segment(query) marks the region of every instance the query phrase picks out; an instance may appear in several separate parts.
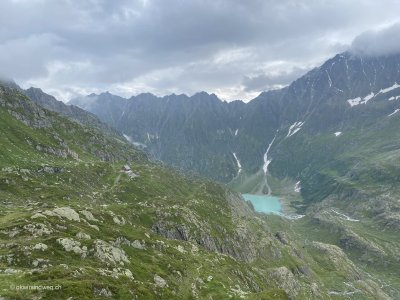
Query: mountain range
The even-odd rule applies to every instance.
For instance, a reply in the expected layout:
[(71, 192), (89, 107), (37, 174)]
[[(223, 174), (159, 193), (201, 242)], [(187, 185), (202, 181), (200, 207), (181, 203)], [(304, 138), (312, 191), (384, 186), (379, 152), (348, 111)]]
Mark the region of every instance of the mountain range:
[[(142, 94), (126, 99), (106, 93), (72, 99), (70, 103), (96, 114), (101, 120), (116, 128), (135, 144), (140, 145), (154, 158), (184, 170), (191, 170), (220, 182), (229, 183), (243, 192), (267, 192), (267, 188), (262, 178), (267, 160), (269, 175), (280, 179), (289, 178), (295, 182), (303, 180), (303, 189), (307, 194), (305, 176), (307, 171), (315, 173), (314, 163), (318, 167), (331, 161), (335, 155), (345, 152), (342, 141), (359, 131), (359, 135), (376, 132), (378, 123), (395, 120), (400, 96), (400, 86), (399, 55), (376, 57), (364, 57), (347, 52), (338, 55), (308, 73), (283, 89), (261, 93), (258, 97), (247, 103), (236, 101), (228, 103), (220, 100), (213, 94), (202, 92), (189, 97), (185, 95), (171, 95), (160, 98), (150, 94)], [(313, 145), (323, 139), (331, 146), (323, 151)], [(361, 139), (356, 145), (363, 147)]]
[[(250, 102), (222, 102), (216, 95), (200, 92), (190, 97), (183, 95), (156, 96), (144, 93), (128, 99), (105, 93), (72, 99), (68, 106), (37, 88), (24, 90), (11, 82), (0, 83), (0, 208), (0, 296), (9, 299), (44, 298), (195, 299), (398, 299), (400, 295), (400, 241), (397, 236), (400, 225), (399, 179), (400, 175), (400, 63), (400, 55), (369, 57), (347, 52), (334, 57), (282, 89), (262, 93)], [(279, 197), (284, 205), (284, 215), (259, 214), (239, 193), (271, 194)], [(61, 290), (33, 290), (9, 287), (50, 284), (61, 286)]]

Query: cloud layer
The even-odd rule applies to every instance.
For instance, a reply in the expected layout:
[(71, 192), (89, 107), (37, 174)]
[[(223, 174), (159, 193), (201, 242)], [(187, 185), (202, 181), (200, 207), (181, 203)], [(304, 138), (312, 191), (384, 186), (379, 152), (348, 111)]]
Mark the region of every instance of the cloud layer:
[[(202, 90), (215, 93), (226, 100), (249, 99), (261, 91), (285, 85), (297, 77), (335, 53), (348, 49), (354, 37), (369, 29), (398, 21), (399, 1), (347, 0), (326, 1), (308, 0), (251, 0), (247, 1), (235, 0), (135, 0), (85, 0), (79, 1), (57, 0), (5, 0), (0, 2), (0, 74), (13, 78), (24, 86), (36, 85), (64, 100), (76, 95), (107, 90), (125, 96), (145, 92), (152, 92), (159, 95), (171, 93), (192, 93)], [(377, 45), (384, 39), (391, 36), (368, 32), (354, 40), (353, 47), (364, 47), (367, 40), (375, 39)], [(398, 49), (394, 42), (387, 49)]]
[(373, 56), (388, 55), (400, 52), (400, 23), (396, 23), (377, 30), (370, 30), (363, 33), (356, 37), (352, 43), (351, 50), (357, 54)]

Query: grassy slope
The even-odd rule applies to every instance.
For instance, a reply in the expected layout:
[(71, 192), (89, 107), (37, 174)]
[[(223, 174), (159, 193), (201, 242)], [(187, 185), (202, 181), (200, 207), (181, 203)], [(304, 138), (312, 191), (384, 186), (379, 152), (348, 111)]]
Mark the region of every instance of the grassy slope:
[[(30, 111), (37, 112), (37, 108), (21, 95), (5, 91), (1, 96), (7, 103), (0, 108), (0, 182), (0, 295), (14, 299), (38, 298), (51, 299), (72, 297), (79, 299), (103, 298), (105, 292), (118, 299), (189, 299), (193, 298), (218, 299), (247, 297), (251, 299), (285, 299), (289, 296), (299, 299), (328, 298), (327, 292), (345, 279), (350, 282), (363, 281), (365, 277), (361, 271), (360, 278), (347, 278), (345, 271), (350, 263), (345, 261), (344, 266), (331, 266), (327, 257), (321, 255), (312, 248), (303, 248), (302, 240), (282, 240), (273, 235), (276, 231), (290, 227), (294, 223), (271, 217), (264, 219), (251, 212), (244, 202), (239, 201), (218, 184), (185, 175), (147, 161), (143, 155), (120, 141), (108, 140), (95, 131), (45, 111), (36, 119), (51, 120), (51, 126), (36, 128), (27, 125), (11, 116), (10, 112), (17, 111), (28, 118), (32, 117)], [(166, 239), (154, 233), (150, 228), (160, 219), (171, 226), (185, 225), (191, 237), (187, 241)], [(246, 261), (231, 255), (208, 251), (196, 241), (203, 235), (213, 238), (221, 249), (228, 246), (239, 253), (255, 251), (254, 258)], [(100, 259), (96, 256), (96, 241), (104, 241), (118, 254), (123, 250), (128, 259), (122, 264), (107, 257)], [(60, 139), (79, 155), (79, 160), (70, 156), (63, 157), (37, 150), (36, 145), (61, 149)], [(68, 207), (79, 213), (79, 221), (48, 215), (31, 218), (38, 213), (45, 214), (57, 207)], [(61, 291), (17, 291), (11, 286), (21, 285), (61, 285)], [(85, 257), (65, 249), (56, 240), (60, 238), (68, 238), (80, 243), (78, 250), (86, 246)], [(126, 160), (139, 176), (133, 179), (119, 171)], [(378, 292), (360, 287), (364, 298), (375, 298)], [(155, 285), (154, 278), (156, 274), (166, 280), (168, 286), (162, 288)], [(124, 241), (140, 243), (144, 249), (117, 242)], [(90, 239), (80, 239), (76, 235), (80, 232), (90, 235)], [(83, 210), (91, 211), (95, 219), (84, 217)], [(41, 242), (48, 248), (40, 251), (33, 248)], [(329, 274), (334, 271), (336, 275), (332, 279)], [(23, 110), (18, 104), (28, 105)]]

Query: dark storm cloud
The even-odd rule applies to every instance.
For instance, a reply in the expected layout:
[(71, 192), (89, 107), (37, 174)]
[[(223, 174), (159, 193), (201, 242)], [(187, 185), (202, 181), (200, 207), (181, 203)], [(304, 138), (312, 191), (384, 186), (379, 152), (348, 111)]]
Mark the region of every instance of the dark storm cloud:
[(214, 92), (226, 99), (250, 96), (249, 92), (258, 92), (263, 89), (287, 84), (296, 77), (335, 53), (345, 50), (356, 35), (376, 26), (396, 21), (400, 3), (395, 1), (349, 0), (284, 0), (280, 1), (264, 0), (243, 1), (239, 0), (139, 0), (135, 1), (121, 0), (108, 1), (101, 0), (72, 1), (68, 0), (5, 0), (0, 2), (0, 73), (14, 78), (25, 86), (32, 84), (39, 86), (64, 98), (70, 97), (78, 93), (107, 90), (125, 95), (148, 91), (160, 94), (179, 92), (193, 93), (199, 90)]

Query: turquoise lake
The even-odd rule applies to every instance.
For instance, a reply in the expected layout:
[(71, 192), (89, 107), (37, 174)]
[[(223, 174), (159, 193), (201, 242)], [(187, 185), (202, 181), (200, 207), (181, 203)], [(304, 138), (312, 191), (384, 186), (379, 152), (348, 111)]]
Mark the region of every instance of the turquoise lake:
[(282, 209), (281, 204), (279, 200), (279, 198), (271, 196), (264, 195), (244, 194), (242, 195), (245, 200), (250, 201), (253, 205), (255, 210), (259, 212), (268, 213), (273, 213), (280, 214)]

